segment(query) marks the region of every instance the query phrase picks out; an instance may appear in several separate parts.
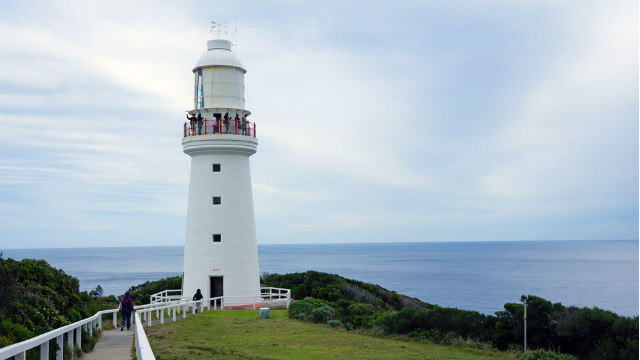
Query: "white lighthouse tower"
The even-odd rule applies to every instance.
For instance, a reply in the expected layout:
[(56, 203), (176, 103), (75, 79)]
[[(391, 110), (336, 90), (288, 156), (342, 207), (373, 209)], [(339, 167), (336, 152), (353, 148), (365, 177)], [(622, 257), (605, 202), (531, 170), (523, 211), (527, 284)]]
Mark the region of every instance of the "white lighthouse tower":
[(183, 297), (190, 297), (200, 288), (204, 297), (225, 296), (225, 303), (248, 304), (260, 295), (259, 272), (249, 157), (256, 152), (257, 143), (255, 123), (246, 117), (251, 113), (245, 108), (244, 85), (244, 76), (246, 69), (232, 50), (230, 41), (221, 39), (207, 41), (207, 51), (199, 58), (194, 69), (194, 102), (184, 126), (183, 151), (191, 157), (191, 165), (183, 269)]

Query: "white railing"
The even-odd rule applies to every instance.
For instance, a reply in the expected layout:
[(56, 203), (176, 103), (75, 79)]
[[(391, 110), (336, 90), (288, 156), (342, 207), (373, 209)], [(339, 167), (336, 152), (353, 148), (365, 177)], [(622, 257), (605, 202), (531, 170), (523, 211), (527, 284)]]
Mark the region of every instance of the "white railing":
[(291, 301), (291, 293), (290, 289), (279, 288), (267, 287), (261, 287), (261, 296), (266, 300), (272, 301), (276, 300), (280, 300), (285, 302), (287, 310), (289, 306)]
[(143, 328), (143, 325), (138, 312), (134, 313), (135, 329), (135, 340), (136, 358), (142, 360), (156, 360), (152, 350), (145, 332)]
[(102, 329), (102, 315), (114, 312), (114, 318), (118, 310), (117, 309), (100, 311), (90, 317), (37, 336), (33, 338), (1, 348), (0, 349), (0, 359), (6, 359), (13, 357), (17, 360), (25, 360), (27, 351), (40, 346), (40, 359), (49, 359), (49, 341), (55, 338), (58, 346), (56, 353), (56, 360), (63, 360), (63, 336), (67, 333), (67, 343), (73, 355), (73, 350), (74, 344), (81, 347), (81, 336), (82, 330), (87, 330), (91, 336), (96, 329)]
[[(230, 309), (237, 308), (258, 308), (266, 301), (270, 302), (279, 301), (285, 302), (287, 309), (290, 303), (290, 289), (263, 287), (260, 296), (223, 296), (211, 298), (204, 298), (198, 301), (193, 301), (186, 299), (181, 299), (181, 290), (167, 290), (151, 295), (151, 304), (137, 306), (132, 319), (135, 329), (135, 347), (138, 360), (155, 359), (143, 328), (143, 322), (147, 322), (148, 327), (152, 325), (152, 312), (156, 311), (156, 316), (162, 325), (165, 319), (165, 311), (175, 322), (179, 313), (184, 318), (189, 310), (195, 314), (197, 311)], [(37, 336), (32, 338), (0, 349), (0, 360), (8, 359), (12, 357), (16, 360), (25, 360), (27, 351), (40, 346), (40, 359), (49, 359), (49, 341), (55, 338), (58, 346), (56, 353), (56, 360), (63, 360), (64, 337), (66, 333), (66, 342), (73, 354), (74, 345), (81, 346), (81, 329), (87, 330), (91, 336), (94, 331), (103, 329), (102, 318), (104, 314), (112, 314), (114, 328), (118, 328), (117, 319), (118, 309), (101, 310), (90, 317)]]
[(181, 300), (181, 296), (182, 292), (181, 290), (164, 290), (164, 291), (156, 293), (150, 296), (150, 303), (153, 304), (160, 302), (174, 301)]
[[(0, 359), (4, 360), (12, 357), (16, 360), (25, 360), (27, 351), (40, 346), (40, 355), (41, 359), (49, 359), (49, 341), (55, 338), (58, 346), (56, 353), (56, 359), (59, 360), (63, 359), (63, 336), (67, 334), (67, 344), (71, 350), (72, 357), (74, 344), (81, 348), (81, 330), (83, 329), (89, 332), (91, 336), (96, 329), (103, 330), (102, 315), (111, 313), (113, 316), (113, 324), (114, 328), (118, 327), (117, 318), (118, 309), (101, 310), (90, 317), (37, 336), (27, 340), (1, 348), (0, 349)], [(147, 309), (157, 306), (154, 304), (136, 306), (136, 310)], [(164, 302), (165, 305), (170, 303)]]
[[(237, 306), (238, 307), (250, 307), (241, 305), (247, 305), (259, 303), (265, 300), (272, 302), (273, 301), (280, 301), (284, 303), (287, 309), (289, 307), (291, 299), (291, 293), (290, 289), (267, 287), (261, 287), (261, 301), (254, 301), (255, 297), (249, 296), (227, 296), (217, 297), (216, 299), (224, 298), (228, 299), (227, 303), (231, 307)], [(151, 304), (165, 303), (171, 301), (177, 301), (181, 299), (186, 302), (190, 298), (183, 298), (181, 289), (174, 289), (172, 290), (166, 290), (151, 295), (150, 300)], [(234, 304), (229, 299), (235, 299)]]

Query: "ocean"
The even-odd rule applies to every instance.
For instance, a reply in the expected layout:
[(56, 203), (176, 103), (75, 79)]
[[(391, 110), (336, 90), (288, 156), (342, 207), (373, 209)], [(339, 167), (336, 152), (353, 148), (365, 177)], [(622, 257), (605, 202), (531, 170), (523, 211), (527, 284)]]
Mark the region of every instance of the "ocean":
[[(637, 316), (639, 306), (638, 241), (532, 241), (524, 242), (385, 243), (345, 244), (258, 245), (260, 272), (277, 273), (300, 272), (314, 270), (338, 274), (345, 277), (371, 283), (437, 305), (477, 311), (487, 314), (502, 310), (504, 303), (519, 301), (521, 295), (536, 295), (551, 301), (571, 305), (603, 308), (626, 316)], [(121, 294), (131, 286), (147, 281), (182, 274), (183, 246), (164, 247), (88, 248), (30, 249), (3, 249), (4, 257), (44, 259), (54, 266), (79, 279), (81, 290), (90, 290), (101, 284), (105, 294)]]

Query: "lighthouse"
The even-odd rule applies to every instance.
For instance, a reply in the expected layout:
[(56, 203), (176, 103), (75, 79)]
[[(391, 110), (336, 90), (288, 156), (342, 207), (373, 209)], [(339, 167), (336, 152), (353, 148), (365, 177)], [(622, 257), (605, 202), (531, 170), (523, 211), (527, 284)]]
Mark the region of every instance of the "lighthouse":
[(224, 296), (226, 304), (248, 304), (260, 295), (259, 272), (250, 166), (249, 158), (257, 151), (256, 126), (245, 106), (244, 87), (245, 68), (232, 49), (232, 42), (222, 39), (207, 41), (207, 49), (198, 60), (193, 71), (194, 77), (193, 108), (187, 112), (187, 118), (183, 128), (183, 150), (191, 159), (183, 270), (182, 297), (190, 297), (200, 288), (205, 298)]

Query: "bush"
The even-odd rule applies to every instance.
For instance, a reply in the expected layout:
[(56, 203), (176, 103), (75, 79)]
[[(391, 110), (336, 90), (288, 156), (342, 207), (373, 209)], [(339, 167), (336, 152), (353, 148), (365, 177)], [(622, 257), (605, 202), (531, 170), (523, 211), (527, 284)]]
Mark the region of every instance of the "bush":
[(342, 322), (338, 320), (332, 319), (327, 321), (327, 325), (331, 326), (332, 327), (343, 327), (343, 323)]
[(8, 346), (12, 344), (14, 343), (8, 338), (4, 336), (0, 336), (0, 348)]
[(309, 297), (302, 300), (294, 302), (289, 306), (288, 313), (289, 318), (303, 320), (307, 320), (311, 318), (311, 312), (314, 310), (323, 306), (331, 306), (332, 304), (326, 301), (317, 299), (309, 298)]
[(66, 341), (63, 344), (63, 360), (71, 360), (72, 358), (72, 350), (71, 348)]
[(326, 305), (325, 305), (318, 308), (312, 310), (310, 315), (313, 322), (320, 323), (327, 323), (327, 321), (332, 320), (335, 318), (335, 311), (330, 307)]
[(7, 338), (13, 343), (21, 342), (30, 338), (34, 336), (33, 332), (29, 331), (25, 326), (15, 323), (7, 319), (0, 322), (0, 336)]
[(375, 313), (376, 313), (376, 309), (373, 305), (365, 303), (355, 303), (348, 306), (347, 311), (349, 314), (358, 315), (371, 315)]
[(97, 342), (97, 336), (93, 336), (89, 334), (89, 332), (83, 329), (81, 331), (81, 347), (82, 351), (86, 353), (91, 352), (94, 348)]
[(461, 343), (462, 339), (459, 334), (453, 331), (443, 332), (434, 329), (426, 330), (421, 330), (415, 330), (410, 333), (409, 332), (409, 336), (419, 341), (429, 341), (436, 344), (440, 344), (451, 345)]
[(551, 351), (539, 350), (530, 351), (520, 356), (518, 360), (574, 360), (575, 358), (571, 356), (563, 354), (556, 353)]
[(174, 277), (170, 277), (155, 281), (148, 281), (142, 284), (130, 287), (129, 289), (131, 297), (135, 304), (148, 304), (150, 301), (150, 295), (166, 290), (177, 289), (182, 289), (182, 276), (176, 276)]

